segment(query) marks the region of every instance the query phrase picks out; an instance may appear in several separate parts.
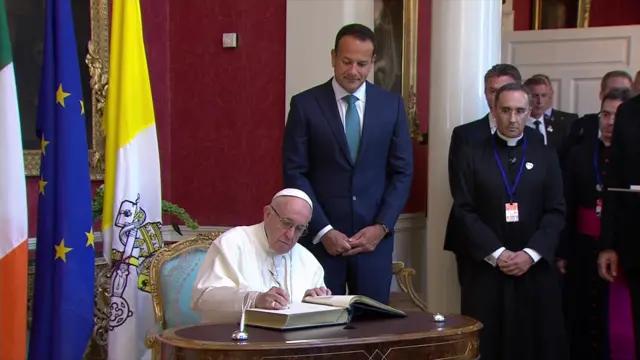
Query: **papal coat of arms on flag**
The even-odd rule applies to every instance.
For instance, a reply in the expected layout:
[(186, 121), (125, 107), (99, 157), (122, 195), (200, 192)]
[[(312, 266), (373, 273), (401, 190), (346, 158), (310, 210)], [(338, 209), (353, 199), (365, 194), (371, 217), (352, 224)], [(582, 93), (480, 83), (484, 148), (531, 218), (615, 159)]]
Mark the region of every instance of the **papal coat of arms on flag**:
[(138, 0), (112, 0), (112, 13), (109, 82), (103, 121), (106, 139), (104, 196), (102, 224), (105, 258), (110, 262), (112, 274), (109, 315), (108, 354), (110, 360), (140, 359), (146, 351), (144, 343), (146, 333), (154, 324), (151, 297), (149, 291), (149, 264), (153, 255), (163, 246), (161, 231), (162, 211), (160, 165), (152, 95), (143, 38), (140, 4)]

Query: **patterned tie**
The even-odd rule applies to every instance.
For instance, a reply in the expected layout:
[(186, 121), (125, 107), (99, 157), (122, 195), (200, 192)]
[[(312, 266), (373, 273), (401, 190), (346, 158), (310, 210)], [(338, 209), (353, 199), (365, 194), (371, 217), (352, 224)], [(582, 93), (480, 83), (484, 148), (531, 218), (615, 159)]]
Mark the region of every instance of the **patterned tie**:
[(350, 152), (351, 157), (353, 162), (355, 163), (357, 158), (360, 142), (360, 120), (355, 102), (357, 101), (357, 97), (353, 95), (348, 95), (344, 97), (344, 98), (348, 105), (345, 116), (345, 125), (346, 137)]

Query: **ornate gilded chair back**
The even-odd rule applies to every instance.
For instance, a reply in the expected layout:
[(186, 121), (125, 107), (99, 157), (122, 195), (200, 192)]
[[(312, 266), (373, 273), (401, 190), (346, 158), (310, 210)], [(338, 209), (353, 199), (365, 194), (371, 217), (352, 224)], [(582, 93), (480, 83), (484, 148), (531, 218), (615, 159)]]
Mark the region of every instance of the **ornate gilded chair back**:
[(209, 233), (202, 233), (193, 238), (184, 240), (159, 250), (151, 262), (150, 269), (151, 294), (156, 325), (162, 330), (179, 326), (193, 325), (200, 322), (198, 316), (190, 310), (191, 290), (200, 267), (213, 240), (223, 233), (221, 230)]

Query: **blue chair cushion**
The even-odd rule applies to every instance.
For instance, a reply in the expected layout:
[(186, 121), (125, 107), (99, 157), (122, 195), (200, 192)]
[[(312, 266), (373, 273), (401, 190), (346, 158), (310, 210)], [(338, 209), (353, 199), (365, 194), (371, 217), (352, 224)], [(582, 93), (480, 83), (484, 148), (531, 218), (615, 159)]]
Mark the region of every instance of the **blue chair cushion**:
[(166, 328), (193, 325), (200, 323), (199, 316), (190, 309), (191, 299), (191, 290), (194, 283), (201, 264), (206, 256), (207, 248), (194, 248), (186, 251), (177, 256), (167, 260), (162, 264), (161, 273), (161, 284), (165, 323)]

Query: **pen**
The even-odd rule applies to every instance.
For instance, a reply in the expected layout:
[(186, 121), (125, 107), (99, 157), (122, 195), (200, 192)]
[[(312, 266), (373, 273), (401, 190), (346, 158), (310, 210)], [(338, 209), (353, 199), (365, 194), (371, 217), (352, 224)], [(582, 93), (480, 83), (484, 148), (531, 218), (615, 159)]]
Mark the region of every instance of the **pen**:
[[(284, 290), (284, 288), (281, 283), (275, 275), (272, 270), (269, 269), (269, 272), (278, 287)], [(285, 307), (287, 308), (290, 306)]]

